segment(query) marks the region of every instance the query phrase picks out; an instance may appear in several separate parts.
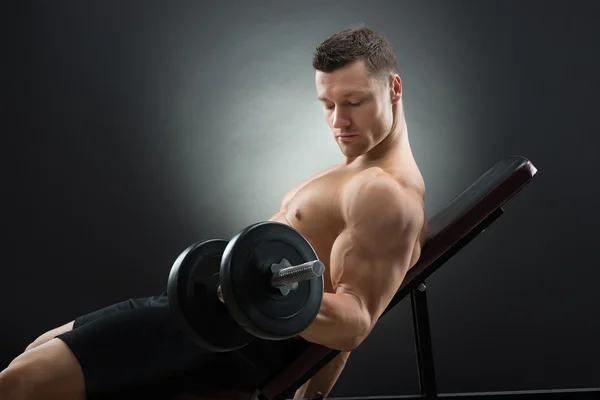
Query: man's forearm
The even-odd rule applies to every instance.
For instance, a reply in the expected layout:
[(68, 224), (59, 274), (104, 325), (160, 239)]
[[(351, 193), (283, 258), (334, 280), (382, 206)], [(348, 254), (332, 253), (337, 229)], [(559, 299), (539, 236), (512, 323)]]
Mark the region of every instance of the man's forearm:
[(321, 308), (316, 318), (310, 326), (304, 331), (299, 336), (310, 342), (320, 344), (333, 349), (344, 351), (350, 351), (357, 347), (367, 335), (370, 325), (366, 314), (355, 297), (344, 294), (339, 294), (325, 293), (323, 299)]

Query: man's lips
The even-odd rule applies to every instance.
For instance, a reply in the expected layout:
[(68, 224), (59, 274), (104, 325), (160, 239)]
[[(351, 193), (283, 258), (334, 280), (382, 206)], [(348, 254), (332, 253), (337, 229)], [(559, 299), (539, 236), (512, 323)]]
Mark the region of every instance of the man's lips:
[(356, 134), (340, 134), (342, 135), (337, 135), (337, 139), (342, 142), (347, 142), (353, 140), (353, 138), (359, 136)]

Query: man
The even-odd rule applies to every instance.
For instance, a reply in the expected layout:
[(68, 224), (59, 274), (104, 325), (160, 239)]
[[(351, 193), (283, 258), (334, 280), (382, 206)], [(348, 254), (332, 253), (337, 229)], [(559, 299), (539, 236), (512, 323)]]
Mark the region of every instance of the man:
[[(346, 160), (302, 181), (283, 198), (280, 211), (269, 220), (291, 225), (308, 239), (327, 268), (324, 276), (325, 292), (320, 312), (311, 326), (299, 335), (303, 339), (342, 351), (339, 355), (297, 391), (295, 398), (313, 397), (317, 391), (328, 394), (344, 368), (350, 353), (364, 341), (399, 287), (407, 272), (417, 261), (426, 236), (426, 217), (424, 207), (425, 185), (410, 148), (402, 103), (402, 85), (392, 47), (384, 37), (364, 27), (358, 27), (339, 32), (318, 45), (313, 58), (318, 99), (322, 103), (325, 120)], [(207, 355), (194, 348), (176, 328), (163, 295), (150, 298), (130, 300), (84, 316), (40, 336), (0, 374), (0, 396), (3, 400), (24, 399), (90, 399), (110, 393), (126, 393), (125, 387), (139, 385), (155, 391), (170, 385), (170, 394), (178, 391), (184, 375), (212, 355), (211, 370), (228, 354)], [(231, 376), (231, 380), (243, 378)]]

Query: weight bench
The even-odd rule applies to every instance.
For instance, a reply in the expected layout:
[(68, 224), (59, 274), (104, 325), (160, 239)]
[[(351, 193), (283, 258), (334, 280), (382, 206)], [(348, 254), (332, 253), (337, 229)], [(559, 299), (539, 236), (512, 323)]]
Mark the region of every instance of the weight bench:
[[(425, 280), (441, 266), (504, 213), (502, 206), (532, 180), (537, 171), (530, 161), (522, 157), (510, 157), (499, 162), (492, 167), (443, 209), (429, 220), (428, 236), (419, 261), (408, 273), (396, 294), (386, 309), (384, 315), (403, 299), (410, 295), (412, 306), (421, 393), (413, 396), (378, 396), (377, 400), (392, 399), (406, 399), (451, 397), (457, 399), (465, 398), (474, 399), (502, 395), (513, 397), (540, 397), (545, 399), (549, 396), (588, 397), (600, 398), (600, 389), (577, 389), (570, 391), (540, 391), (451, 394), (438, 394), (436, 386), (426, 294)], [(321, 345), (298, 340), (294, 345), (303, 346), (298, 356), (291, 360), (285, 367), (274, 374), (265, 382), (256, 383), (256, 387), (248, 390), (207, 388), (196, 393), (179, 396), (178, 400), (209, 399), (282, 400), (292, 398), (296, 390), (340, 353)]]

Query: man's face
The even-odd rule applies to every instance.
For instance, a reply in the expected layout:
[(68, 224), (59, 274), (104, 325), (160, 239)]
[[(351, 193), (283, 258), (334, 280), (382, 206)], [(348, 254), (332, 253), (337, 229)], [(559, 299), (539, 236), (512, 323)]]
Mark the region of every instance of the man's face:
[(389, 87), (368, 74), (363, 61), (359, 60), (331, 73), (316, 71), (316, 85), (318, 97), (323, 106), (325, 120), (332, 131), (336, 141), (342, 152), (347, 157), (357, 157), (366, 153), (382, 141), (392, 129), (393, 123), (392, 101)]

